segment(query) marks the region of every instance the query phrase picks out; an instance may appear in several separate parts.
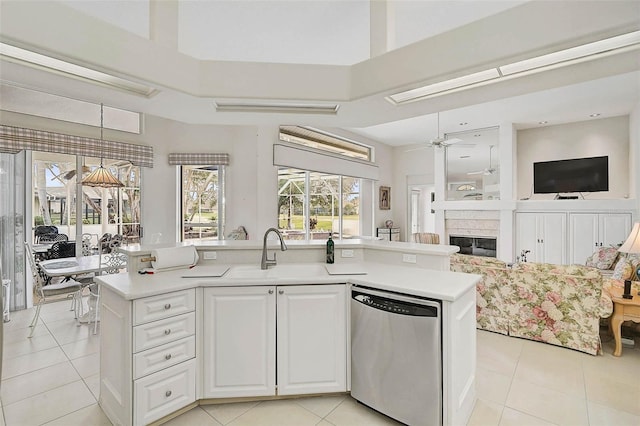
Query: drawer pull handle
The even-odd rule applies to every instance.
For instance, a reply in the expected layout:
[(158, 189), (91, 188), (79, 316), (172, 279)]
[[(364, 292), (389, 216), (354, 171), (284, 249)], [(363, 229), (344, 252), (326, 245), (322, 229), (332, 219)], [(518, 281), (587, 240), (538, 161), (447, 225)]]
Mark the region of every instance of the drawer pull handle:
[(277, 292), (281, 295), (284, 294), (284, 290), (279, 290), (279, 292)]
[(171, 329), (166, 329), (164, 332), (165, 335), (169, 335), (171, 333)]
[(172, 356), (171, 354), (167, 354), (166, 356), (165, 354), (165, 360), (170, 360)]
[(269, 291), (268, 289), (268, 294), (273, 294), (274, 292), (274, 291), (270, 289)]
[(169, 390), (165, 392), (165, 395), (167, 398), (171, 396), (172, 395), (172, 391), (170, 390)]
[(171, 308), (171, 304), (169, 303), (168, 303), (164, 305), (164, 309), (167, 310)]

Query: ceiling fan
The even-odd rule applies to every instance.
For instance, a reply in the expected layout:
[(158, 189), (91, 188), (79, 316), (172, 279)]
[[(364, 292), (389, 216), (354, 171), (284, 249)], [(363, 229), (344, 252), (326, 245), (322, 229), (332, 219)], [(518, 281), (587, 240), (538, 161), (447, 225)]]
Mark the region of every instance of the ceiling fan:
[(468, 172), (467, 175), (476, 175), (480, 174), (487, 175), (491, 175), (496, 172), (496, 169), (492, 167), (492, 150), (494, 146), (490, 144), (489, 149), (489, 167), (482, 170)]
[(445, 148), (449, 146), (457, 143), (462, 142), (462, 139), (454, 138), (445, 138), (444, 136), (440, 136), (439, 112), (437, 112), (437, 136), (429, 141), (425, 146), (418, 148), (411, 149), (404, 151), (407, 152), (414, 151), (424, 149), (428, 147)]

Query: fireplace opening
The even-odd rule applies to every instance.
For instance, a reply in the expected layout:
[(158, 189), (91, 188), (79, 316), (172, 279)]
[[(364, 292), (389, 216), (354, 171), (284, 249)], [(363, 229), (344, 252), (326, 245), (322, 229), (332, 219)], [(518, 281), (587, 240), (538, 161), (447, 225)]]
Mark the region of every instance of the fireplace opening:
[(496, 257), (496, 245), (497, 239), (494, 237), (484, 237), (462, 236), (453, 236), (449, 235), (449, 244), (460, 247), (459, 254), (465, 254), (488, 257)]

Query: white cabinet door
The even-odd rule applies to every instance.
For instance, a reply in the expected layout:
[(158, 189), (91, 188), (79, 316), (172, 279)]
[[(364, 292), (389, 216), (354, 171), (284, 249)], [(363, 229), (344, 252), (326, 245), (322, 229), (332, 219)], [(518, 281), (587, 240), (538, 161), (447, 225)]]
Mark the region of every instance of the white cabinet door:
[(628, 213), (572, 213), (570, 216), (570, 237), (571, 263), (578, 264), (584, 264), (587, 258), (593, 254), (598, 247), (604, 247), (615, 246), (625, 241), (631, 229), (631, 215)]
[(307, 285), (303, 286), (278, 286), (277, 333), (278, 361), (277, 360), (278, 390), (279, 395), (337, 392), (346, 392), (346, 361), (347, 354), (346, 331), (346, 315), (347, 305), (345, 285)]
[(540, 262), (560, 264), (564, 263), (566, 259), (566, 213), (541, 213), (525, 212), (527, 213), (516, 213), (516, 257), (521, 256), (524, 250), (530, 251), (526, 256), (528, 262)]
[(603, 246), (617, 246), (624, 243), (631, 230), (631, 215), (627, 213), (621, 213), (617, 214), (600, 214), (599, 217), (600, 241)]
[(276, 306), (275, 287), (271, 286), (257, 287), (205, 288), (203, 292), (204, 296), (203, 309), (203, 398), (275, 395), (275, 332)]
[(540, 250), (542, 253), (542, 258), (541, 262), (557, 264), (563, 264), (566, 262), (567, 230), (567, 219), (565, 213), (546, 213), (539, 216), (540, 240)]
[(535, 261), (538, 256), (538, 242), (539, 238), (538, 236), (537, 213), (516, 213), (516, 249), (515, 258), (521, 261), (522, 260), (521, 256), (527, 251), (526, 257), (528, 261)]

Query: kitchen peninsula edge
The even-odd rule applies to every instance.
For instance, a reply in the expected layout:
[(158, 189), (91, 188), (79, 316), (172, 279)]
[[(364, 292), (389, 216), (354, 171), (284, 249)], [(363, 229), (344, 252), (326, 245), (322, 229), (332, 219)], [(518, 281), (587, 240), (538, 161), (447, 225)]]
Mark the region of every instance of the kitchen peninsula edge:
[[(439, 300), (442, 304), (443, 424), (463, 424), (467, 422), (475, 401), (475, 367), (476, 359), (475, 316), (475, 286), (479, 276), (449, 272), (449, 255), (457, 251), (457, 247), (366, 241), (336, 242), (336, 264), (349, 264), (365, 274), (329, 275), (323, 267), (324, 243), (292, 243), (286, 252), (278, 252), (278, 265), (266, 271), (260, 271), (259, 261), (262, 245), (249, 241), (222, 242), (196, 246), (201, 258), (195, 268), (205, 272), (212, 265), (229, 267), (228, 271), (220, 278), (182, 278), (184, 270), (162, 272), (151, 275), (139, 275), (134, 269), (127, 273), (98, 277), (103, 293), (102, 300), (100, 405), (115, 424), (139, 424), (165, 420), (180, 412), (180, 408), (211, 401), (203, 392), (204, 351), (205, 329), (203, 310), (203, 300), (208, 288), (283, 288), (311, 288), (324, 285), (344, 285), (346, 289), (344, 302), (346, 350), (344, 357), (347, 372), (345, 393), (350, 390), (349, 297), (351, 284)], [(165, 327), (163, 322), (177, 319), (184, 323), (184, 343), (194, 346), (180, 351), (182, 358), (174, 356), (168, 367), (146, 376), (134, 372), (137, 359), (154, 348), (143, 352), (134, 347), (135, 333), (154, 333), (140, 330), (145, 327), (150, 330)], [(190, 391), (167, 406), (156, 407), (141, 395), (154, 394), (154, 383), (142, 388), (144, 381), (165, 373), (170, 374)], [(153, 307), (155, 303), (162, 310), (169, 306), (174, 313), (154, 323), (137, 320), (142, 306)], [(131, 267), (148, 266), (139, 260), (149, 256), (153, 247), (136, 247), (121, 249), (129, 255)], [(206, 251), (216, 251), (215, 259), (203, 259)], [(141, 411), (153, 413), (146, 418)], [(268, 251), (278, 249), (275, 243)], [(341, 257), (345, 249), (347, 257)]]

